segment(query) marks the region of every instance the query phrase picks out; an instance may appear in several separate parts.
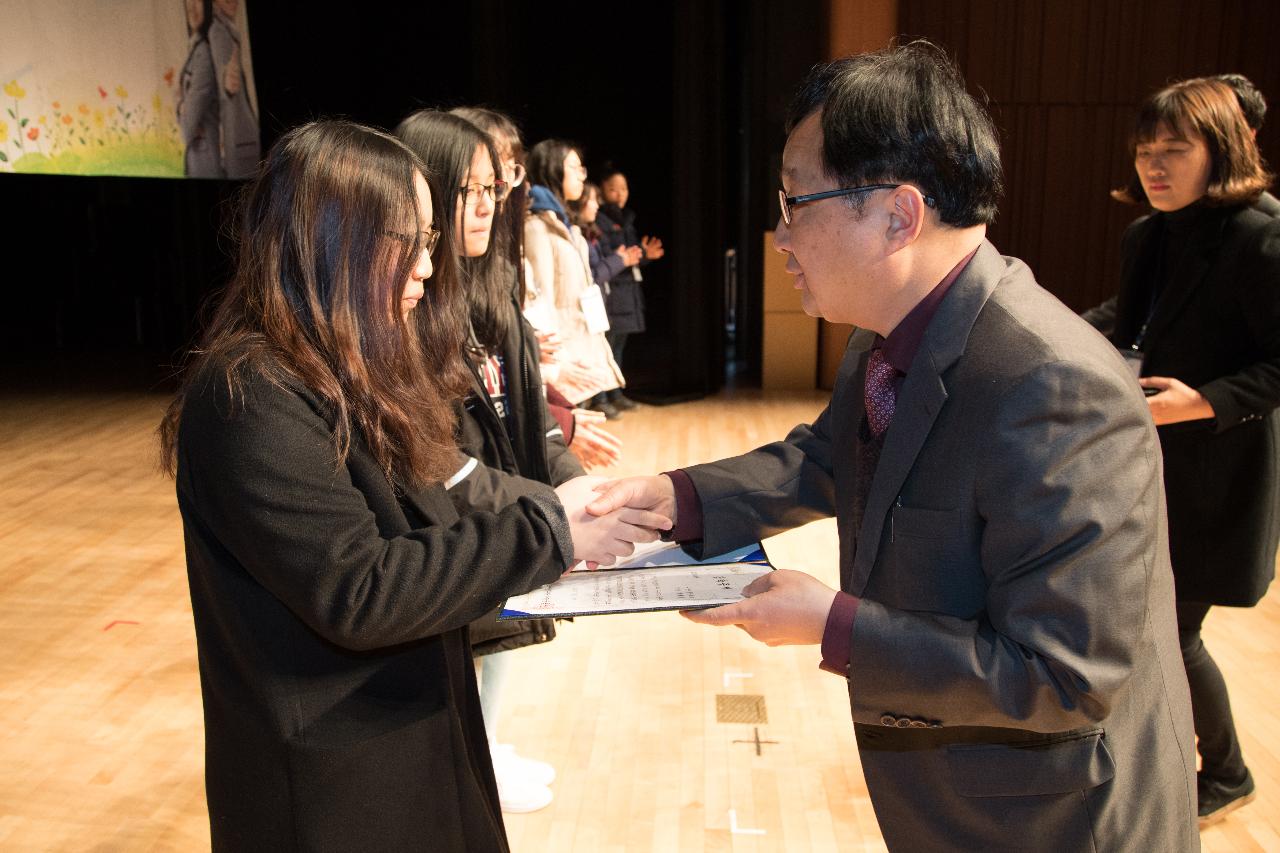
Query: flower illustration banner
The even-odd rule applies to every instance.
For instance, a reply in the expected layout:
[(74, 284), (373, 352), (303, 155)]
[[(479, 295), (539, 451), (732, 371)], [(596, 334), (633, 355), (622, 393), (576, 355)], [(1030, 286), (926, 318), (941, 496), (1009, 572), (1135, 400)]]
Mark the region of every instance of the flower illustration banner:
[(260, 154), (258, 113), (244, 0), (9, 0), (0, 7), (0, 172), (183, 177), (242, 178), (254, 173)]

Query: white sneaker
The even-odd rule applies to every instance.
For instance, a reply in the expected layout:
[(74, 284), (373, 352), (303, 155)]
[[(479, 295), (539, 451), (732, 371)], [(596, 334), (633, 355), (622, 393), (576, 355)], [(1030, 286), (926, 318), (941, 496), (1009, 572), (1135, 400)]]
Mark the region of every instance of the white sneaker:
[(550, 804), (553, 798), (553, 792), (547, 787), (509, 773), (505, 776), (495, 767), (501, 810), (506, 813), (527, 813), (539, 810)]
[(547, 763), (518, 755), (511, 744), (495, 744), (490, 753), (496, 771), (500, 777), (505, 769), (511, 776), (522, 778), (545, 787), (553, 783), (556, 777), (556, 772), (553, 766)]

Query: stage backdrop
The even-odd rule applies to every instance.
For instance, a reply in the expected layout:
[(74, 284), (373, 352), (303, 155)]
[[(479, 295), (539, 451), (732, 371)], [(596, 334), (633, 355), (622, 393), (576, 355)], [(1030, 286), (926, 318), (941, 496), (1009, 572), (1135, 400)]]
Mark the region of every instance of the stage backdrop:
[(0, 172), (234, 178), (251, 175), (260, 155), (257, 109), (246, 16), (242, 0), (9, 0), (0, 7)]

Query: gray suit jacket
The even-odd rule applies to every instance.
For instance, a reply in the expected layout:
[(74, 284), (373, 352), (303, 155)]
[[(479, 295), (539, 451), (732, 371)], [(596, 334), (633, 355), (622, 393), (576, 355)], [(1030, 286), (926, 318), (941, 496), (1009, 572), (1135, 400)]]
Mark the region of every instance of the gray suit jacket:
[(858, 461), (866, 335), (854, 334), (829, 406), (813, 424), (741, 457), (688, 469), (705, 512), (704, 550), (713, 554), (818, 517), (837, 516), (842, 587), (862, 599), (853, 630), (849, 693), (863, 770), (886, 843), (894, 850), (1198, 850), (1192, 725), (1187, 687), (1177, 642), (1157, 435), (1136, 382), (1113, 347), (1035, 282), (1029, 268), (984, 243), (939, 306), (904, 382), (858, 530), (851, 516)]

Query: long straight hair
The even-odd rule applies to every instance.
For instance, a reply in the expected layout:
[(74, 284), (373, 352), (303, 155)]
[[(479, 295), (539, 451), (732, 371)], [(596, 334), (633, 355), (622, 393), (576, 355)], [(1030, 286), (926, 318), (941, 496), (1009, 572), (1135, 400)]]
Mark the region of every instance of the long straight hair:
[[(513, 189), (505, 202), (501, 204), (495, 216), (494, 233), (503, 235), (496, 245), (505, 252), (505, 257), (495, 260), (505, 262), (512, 271), (508, 274), (514, 283), (516, 305), (524, 306), (527, 295), (523, 258), (523, 239), (524, 221), (528, 205), (528, 189), (530, 182), (527, 178), (521, 184)], [(525, 152), (519, 127), (511, 117), (492, 108), (477, 106), (463, 106), (450, 110), (451, 114), (467, 120), (489, 136), (497, 148), (499, 135), (506, 141), (516, 162), (524, 165)], [(500, 162), (495, 168), (502, 180), (510, 181), (512, 176), (503, 174)], [(489, 252), (494, 254), (494, 245)]]
[(442, 236), (443, 254), (448, 254), (457, 264), (474, 331), (479, 342), (491, 351), (497, 350), (512, 328), (513, 272), (507, 264), (509, 234), (498, 228), (499, 207), (495, 206), (488, 248), (482, 256), (464, 257), (463, 237), (456, 230), (456, 210), (463, 200), (462, 189), (467, 183), (472, 161), (477, 149), (483, 147), (491, 158), (497, 179), (501, 180), (501, 164), (491, 137), (464, 118), (434, 109), (423, 109), (405, 118), (396, 128), (396, 136), (421, 158), (432, 176), (429, 182)]
[(563, 188), (565, 173), (564, 162), (570, 152), (576, 152), (582, 157), (581, 148), (566, 140), (552, 138), (540, 141), (530, 150), (527, 167), (528, 178), (532, 183), (544, 186), (551, 191), (563, 207), (566, 203)]
[(162, 465), (172, 475), (177, 466), (178, 430), (184, 403), (197, 384), (213, 379), (225, 382), (232, 399), (237, 401), (250, 374), (260, 374), (280, 386), (297, 382), (319, 397), (328, 409), (338, 465), (345, 462), (354, 439), (362, 441), (394, 486), (412, 488), (438, 481), (453, 472), (455, 409), (468, 384), (459, 352), (463, 336), (457, 280), (435, 272), (418, 307), (406, 317), (400, 308), (404, 287), (422, 252), (424, 223), (418, 222), (415, 174), (426, 174), (423, 164), (409, 149), (388, 134), (346, 121), (317, 121), (292, 130), (277, 141), (241, 197), (236, 269), (199, 347), (190, 354), (184, 380), (161, 425)]

